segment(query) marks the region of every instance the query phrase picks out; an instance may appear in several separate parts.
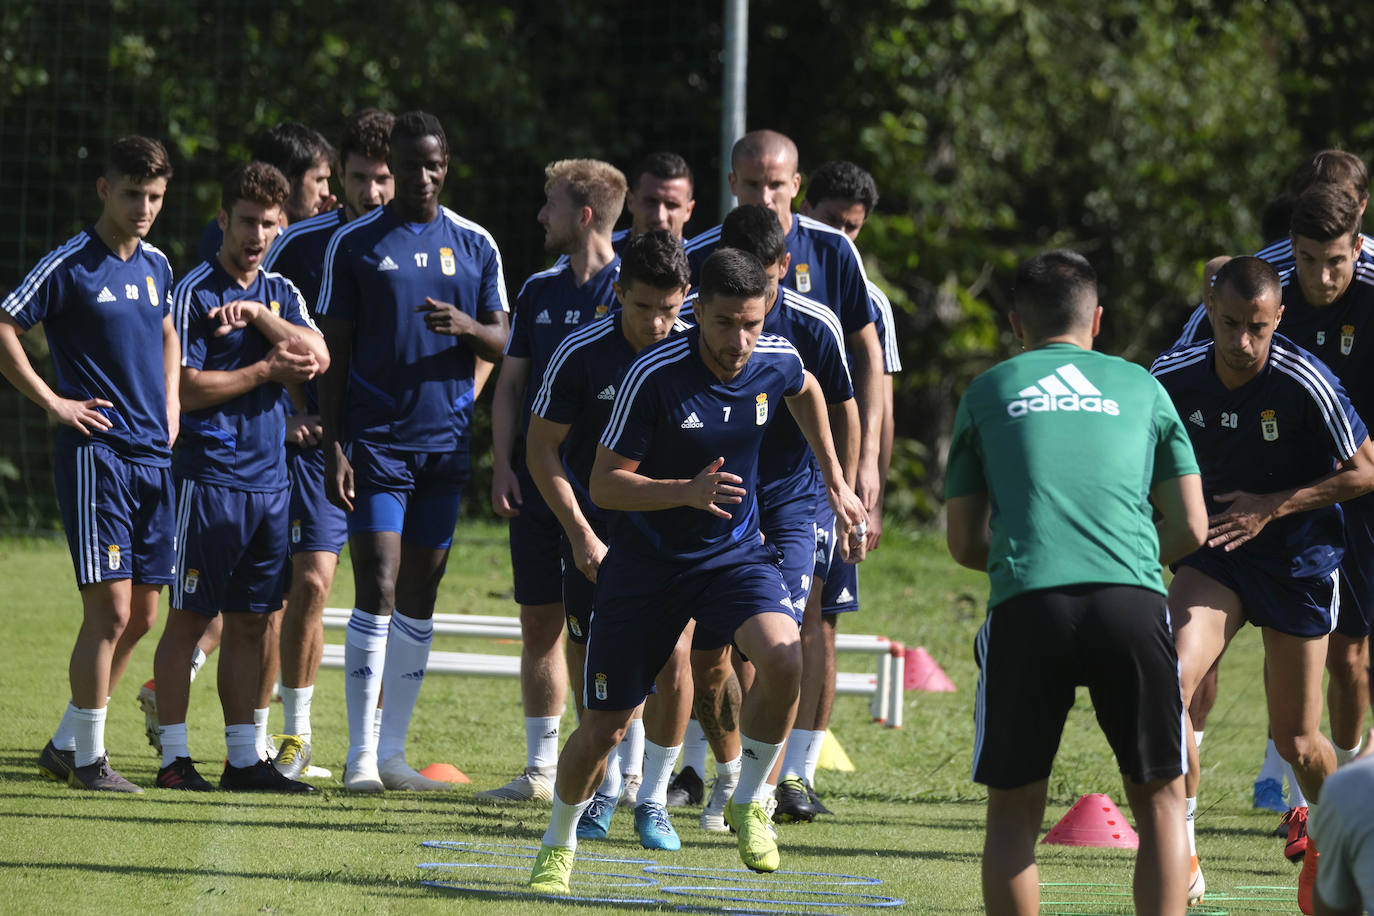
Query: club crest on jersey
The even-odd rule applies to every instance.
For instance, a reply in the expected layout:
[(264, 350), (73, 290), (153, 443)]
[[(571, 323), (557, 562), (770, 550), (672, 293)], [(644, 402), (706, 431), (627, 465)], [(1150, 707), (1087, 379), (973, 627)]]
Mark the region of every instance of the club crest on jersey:
[(156, 306), (159, 304), (157, 292), (157, 287), (153, 276), (146, 276), (146, 286), (148, 293), (150, 305)]
[(299, 544), (302, 536), (301, 524), (301, 520), (297, 519), (292, 521), (290, 533), (290, 539), (293, 544)]
[(570, 615), (567, 619), (569, 629), (573, 636), (580, 638), (584, 635), (579, 619)]
[(595, 307), (595, 316), (598, 318), (603, 317), (609, 313), (610, 308), (610, 304), (600, 304)]
[(279, 302), (275, 300), (270, 300), (269, 306), (271, 313), (275, 316), (280, 317), (281, 313), (281, 307)]
[(193, 594), (197, 591), (199, 574), (197, 569), (187, 569), (185, 579), (184, 588), (185, 594)]
[(598, 700), (606, 700), (608, 696), (607, 676), (604, 672), (595, 674), (595, 694)]
[(107, 565), (110, 570), (116, 570), (120, 569), (121, 561), (121, 552), (118, 545), (110, 544), (107, 549)]
[(1344, 325), (1341, 328), (1340, 349), (1341, 355), (1348, 355), (1352, 352), (1355, 329), (1353, 325)]
[(1260, 415), (1262, 436), (1265, 441), (1276, 441), (1279, 436), (1276, 413), (1273, 409), (1262, 410)]
[(456, 260), (454, 254), (453, 249), (448, 247), (440, 247), (440, 256), (441, 270), (444, 276), (453, 276), (456, 272)]
[(812, 288), (812, 281), (810, 276), (808, 264), (802, 263), (795, 266), (795, 278), (796, 288), (799, 293), (809, 293)]
[(761, 426), (766, 424), (768, 419), (768, 401), (766, 393), (761, 393), (756, 396), (756, 424)]

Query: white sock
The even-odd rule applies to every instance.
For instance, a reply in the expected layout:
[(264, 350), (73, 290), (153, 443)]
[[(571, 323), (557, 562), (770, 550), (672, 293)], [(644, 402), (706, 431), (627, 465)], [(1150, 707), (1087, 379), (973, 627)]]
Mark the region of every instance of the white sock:
[(595, 793), (617, 799), (618, 800), (623, 790), (623, 779), (620, 762), (620, 745), (616, 745), (611, 751), (607, 760), (605, 777)]
[(79, 767), (93, 764), (105, 755), (104, 734), (107, 708), (103, 707), (98, 709), (73, 708), (72, 722), (75, 741), (74, 746), (75, 766)]
[(809, 746), (806, 754), (805, 769), (805, 779), (808, 785), (814, 786), (816, 772), (827, 732), (824, 728), (813, 732), (814, 738)]
[(738, 777), (742, 767), (742, 755), (734, 758), (733, 760), (724, 762), (717, 762), (717, 778), (724, 777)]
[(1342, 748), (1333, 741), (1332, 744), (1335, 751), (1338, 767), (1346, 764), (1358, 754), (1362, 747), (1363, 739), (1358, 740), (1353, 748), (1347, 749)]
[(641, 775), (643, 771), (643, 760), (645, 739), (642, 718), (632, 718), (628, 725), (620, 746), (620, 757), (623, 774), (627, 777)]
[(765, 803), (772, 794), (766, 788), (767, 780), (782, 749), (782, 743), (774, 744), (755, 740), (741, 733), (741, 765), (739, 781), (732, 800), (737, 804)]
[(811, 730), (805, 729), (793, 728), (786, 739), (780, 778), (785, 779), (792, 777), (804, 778), (805, 772), (805, 763), (809, 748), (817, 733)]
[(527, 767), (542, 768), (556, 767), (558, 756), (558, 748), (560, 716), (548, 716), (546, 717), (525, 717), (527, 749)]
[(392, 615), (383, 674), (383, 694), (386, 699), (377, 749), (378, 761), (385, 761), (396, 755), (404, 755), (406, 737), (420, 688), (423, 681), (433, 636), (433, 624), (431, 618), (423, 620), (407, 617), (397, 610)]
[(665, 806), (667, 789), (673, 774), (673, 769), (682, 746), (663, 747), (651, 741), (645, 741), (644, 774), (636, 801), (637, 805), (652, 802)]
[(187, 727), (185, 722), (177, 724), (162, 724), (158, 729), (162, 751), (162, 757), (161, 766), (168, 766), (178, 757), (190, 757), (188, 742)]
[(282, 686), (281, 691), (284, 716), (284, 733), (297, 736), (307, 743), (311, 740), (311, 722), (310, 715), (314, 685), (305, 687), (295, 688)]
[(1287, 800), (1289, 808), (1310, 806), (1291, 766), (1284, 762), (1284, 774), (1287, 780), (1288, 786)]
[(268, 724), (270, 708), (254, 708), (253, 721), (255, 736), (255, 742), (260, 759), (269, 759), (271, 755), (268, 740)]
[(208, 657), (197, 645), (193, 651), (190, 666), (190, 681), (193, 683)]
[(1266, 743), (1265, 756), (1257, 780), (1272, 780), (1283, 784), (1285, 763), (1279, 753), (1271, 737)]
[(381, 688), (389, 619), (384, 616), (370, 614), (354, 608), (346, 630), (345, 645), (345, 689), (349, 735), (348, 763), (353, 763), (362, 753), (375, 749), (374, 720)]
[(555, 791), (552, 812), (549, 825), (541, 841), (544, 846), (556, 846), (575, 849), (577, 844), (576, 835), (576, 828), (581, 815), (590, 802), (590, 799), (571, 804), (563, 801)]
[(683, 744), (683, 768), (691, 767), (700, 776), (704, 778), (706, 774), (706, 758), (709, 744), (703, 731), (697, 719), (693, 718), (688, 721)]
[(256, 726), (250, 723), (229, 725), (225, 726), (225, 740), (229, 765), (237, 768), (252, 767), (262, 760), (256, 738)]
[(1195, 746), (1200, 750), (1203, 740), (1204, 734), (1204, 730), (1194, 730)]
[(52, 737), (52, 742), (55, 748), (66, 751), (75, 751), (75, 734), (73, 722), (74, 705), (69, 701), (65, 709), (58, 726)]
[(1196, 863), (1197, 850), (1195, 836), (1195, 818), (1197, 806), (1197, 801), (1196, 797), (1191, 797), (1186, 799), (1186, 831), (1188, 842), (1189, 853), (1194, 863)]

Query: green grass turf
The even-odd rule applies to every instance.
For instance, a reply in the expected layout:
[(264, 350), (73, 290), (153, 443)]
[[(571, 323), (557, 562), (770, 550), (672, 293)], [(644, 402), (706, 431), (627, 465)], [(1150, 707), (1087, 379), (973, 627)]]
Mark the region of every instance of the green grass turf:
[[(502, 784), (523, 765), (523, 727), (516, 680), (431, 675), (421, 693), (407, 752), (413, 765), (451, 761), (474, 780), (445, 797), (414, 793), (350, 797), (339, 785), (346, 744), (342, 674), (322, 671), (313, 706), (316, 760), (336, 773), (313, 797), (189, 796), (153, 790), (139, 797), (93, 797), (41, 780), (33, 764), (67, 699), (66, 664), (80, 615), (67, 551), (61, 542), (0, 540), (5, 646), (0, 667), (0, 911), (121, 912), (164, 911), (335, 913), (390, 911), (524, 914), (552, 911), (561, 904), (448, 892), (421, 886), (424, 877), (439, 877), (499, 892), (517, 892), (530, 860), (420, 847), (425, 839), (536, 847), (548, 819), (546, 807), (477, 804), (472, 791)], [(987, 595), (985, 578), (953, 565), (938, 534), (891, 532), (862, 570), (862, 612), (842, 619), (843, 632), (878, 633), (928, 648), (959, 688), (952, 694), (908, 693), (902, 731), (873, 725), (864, 699), (838, 697), (832, 729), (858, 768), (853, 774), (821, 770), (818, 786), (838, 818), (779, 828), (785, 869), (880, 878), (877, 887), (824, 887), (785, 875), (750, 881), (768, 907), (798, 899), (852, 904), (852, 899), (818, 896), (816, 889), (902, 898), (910, 911), (954, 914), (978, 911), (984, 792), (969, 780), (975, 674), (971, 647)], [(1223, 665), (1220, 700), (1205, 735), (1203, 792), (1197, 830), (1209, 887), (1208, 912), (1291, 912), (1296, 879), (1270, 832), (1277, 818), (1251, 809), (1250, 788), (1265, 741), (1258, 639), (1244, 630)], [(1040, 846), (1045, 913), (1129, 913), (1130, 852), (1120, 850)], [(463, 523), (438, 605), (444, 612), (513, 613), (504, 531), (496, 525)], [(1084, 793), (1103, 792), (1125, 805), (1113, 762), (1081, 690), (1050, 783), (1046, 830)], [(140, 646), (111, 703), (106, 740), (116, 767), (140, 785), (152, 784), (158, 761), (144, 740), (136, 690), (148, 678), (158, 628)], [(674, 818), (685, 845), (680, 853), (646, 854), (634, 841), (630, 811), (618, 812), (609, 842), (584, 842), (578, 851), (712, 869), (739, 867), (731, 839), (701, 832), (692, 808)], [(189, 740), (206, 776), (217, 778), (224, 751), (212, 670), (193, 684)], [(639, 864), (585, 863), (575, 873), (574, 889), (586, 895), (632, 893), (590, 872), (641, 873)], [(514, 644), (440, 638), (435, 648), (514, 653)], [(427, 860), (514, 866), (423, 874), (416, 865)], [(330, 604), (351, 606), (351, 579), (345, 562)], [(841, 656), (842, 670), (865, 670), (867, 657)], [(679, 896), (669, 902), (715, 906), (720, 902)], [(710, 887), (711, 881), (675, 879), (674, 883)], [(281, 729), (281, 707), (274, 706), (272, 726)]]

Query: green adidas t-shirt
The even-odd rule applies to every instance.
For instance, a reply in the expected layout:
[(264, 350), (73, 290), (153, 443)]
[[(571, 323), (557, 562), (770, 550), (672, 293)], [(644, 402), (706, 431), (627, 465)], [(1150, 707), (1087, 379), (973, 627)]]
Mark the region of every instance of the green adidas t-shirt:
[(1168, 394), (1145, 369), (1125, 360), (1058, 342), (1015, 356), (975, 378), (959, 404), (947, 468), (946, 499), (986, 492), (991, 510), (991, 540), (988, 568), (991, 584), (990, 607), (1026, 591), (1092, 583), (1135, 585), (1164, 593), (1157, 535), (1147, 494), (1156, 482), (1199, 472), (1191, 444)]

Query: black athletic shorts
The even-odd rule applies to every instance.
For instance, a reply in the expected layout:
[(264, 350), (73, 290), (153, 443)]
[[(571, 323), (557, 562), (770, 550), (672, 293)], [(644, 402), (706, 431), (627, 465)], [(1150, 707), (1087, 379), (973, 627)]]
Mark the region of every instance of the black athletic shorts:
[(1175, 777), (1185, 772), (1184, 719), (1177, 656), (1163, 595), (1145, 588), (1110, 585), (1085, 585), (1023, 593), (992, 607), (975, 641), (975, 657), (980, 669), (975, 708), (976, 725), (973, 780), (996, 789), (1014, 789), (1048, 777), (1078, 685), (1087, 686), (1100, 725), (1116, 755), (1121, 772), (1136, 783)]

